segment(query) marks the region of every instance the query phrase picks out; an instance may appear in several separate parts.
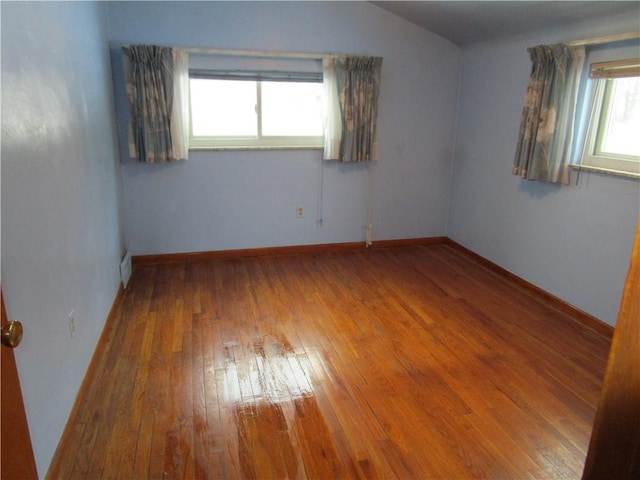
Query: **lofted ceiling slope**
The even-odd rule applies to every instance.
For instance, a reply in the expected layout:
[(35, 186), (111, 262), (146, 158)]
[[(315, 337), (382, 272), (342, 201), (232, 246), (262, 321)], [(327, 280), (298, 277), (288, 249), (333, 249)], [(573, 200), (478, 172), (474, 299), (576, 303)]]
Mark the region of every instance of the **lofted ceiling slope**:
[(480, 41), (502, 38), (523, 33), (535, 32), (548, 27), (555, 27), (612, 14), (622, 14), (635, 15), (640, 29), (640, 1), (373, 1), (372, 3), (423, 28), (442, 36), (458, 46), (464, 46)]

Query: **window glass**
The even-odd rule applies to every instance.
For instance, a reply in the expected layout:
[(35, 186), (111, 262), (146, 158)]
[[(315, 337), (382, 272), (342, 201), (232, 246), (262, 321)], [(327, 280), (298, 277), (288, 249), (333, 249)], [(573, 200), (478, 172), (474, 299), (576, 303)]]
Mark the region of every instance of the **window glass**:
[(268, 82), (261, 82), (262, 116), (262, 134), (266, 136), (322, 136), (322, 105), (321, 101), (322, 83), (284, 82)]
[(321, 148), (323, 131), (322, 120), (322, 87), (321, 78), (318, 74), (277, 72), (213, 71), (192, 71), (190, 84), (191, 128), (190, 148)]
[(197, 79), (191, 78), (190, 83), (191, 113), (192, 136), (257, 136), (258, 132), (256, 116), (257, 90), (253, 81), (234, 81), (210, 79)]
[(602, 154), (617, 155), (640, 156), (640, 78), (624, 78), (607, 81), (607, 89), (600, 128), (601, 132), (599, 138), (597, 153)]

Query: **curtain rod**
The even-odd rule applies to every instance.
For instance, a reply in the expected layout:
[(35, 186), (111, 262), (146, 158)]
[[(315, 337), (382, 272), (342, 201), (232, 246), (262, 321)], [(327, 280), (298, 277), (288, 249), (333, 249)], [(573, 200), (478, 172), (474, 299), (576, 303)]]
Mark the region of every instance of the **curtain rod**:
[(640, 38), (640, 32), (629, 32), (598, 37), (595, 37), (586, 39), (567, 42), (563, 42), (567, 47), (598, 45), (626, 40)]
[(206, 48), (182, 48), (189, 53), (234, 56), (249, 56), (258, 57), (281, 58), (312, 59), (321, 60), (327, 58), (334, 58), (338, 56), (337, 54), (310, 53), (292, 52), (263, 51), (257, 50), (238, 50), (228, 49)]
[[(217, 48), (186, 47), (171, 47), (195, 54), (202, 54), (234, 56), (248, 56), (255, 57), (278, 58), (309, 59), (314, 59), (319, 60), (335, 58), (342, 56), (346, 56), (346, 54), (314, 53), (294, 52), (272, 51), (250, 50), (221, 49)], [(126, 48), (131, 45), (126, 44), (122, 46)]]

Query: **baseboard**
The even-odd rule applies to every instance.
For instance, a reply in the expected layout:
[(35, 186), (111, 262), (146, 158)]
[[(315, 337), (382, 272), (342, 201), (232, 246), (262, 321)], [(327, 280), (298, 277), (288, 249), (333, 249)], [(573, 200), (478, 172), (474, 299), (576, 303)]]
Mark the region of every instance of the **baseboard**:
[(523, 290), (539, 298), (556, 310), (560, 311), (574, 320), (586, 327), (609, 339), (613, 338), (614, 327), (589, 314), (535, 285), (512, 273), (451, 239), (446, 237), (444, 243), (465, 255), (472, 258), (476, 262), (498, 275), (508, 279), (517, 285)]
[(401, 247), (424, 246), (440, 244), (444, 243), (447, 237), (443, 236), (436, 237), (430, 237), (414, 238), (404, 239), (382, 240), (374, 241), (370, 248), (374, 249), (379, 248), (396, 248)]
[(65, 459), (62, 454), (69, 451), (68, 443), (72, 441), (72, 431), (67, 427), (78, 423), (77, 419), (79, 415), (80, 406), (87, 401), (91, 382), (95, 375), (101, 363), (107, 357), (103, 354), (109, 341), (109, 334), (115, 321), (118, 310), (122, 302), (124, 294), (124, 286), (120, 283), (104, 325), (103, 329), (96, 346), (70, 413), (56, 450), (53, 456), (46, 474), (45, 478), (50, 479), (59, 479)]
[[(320, 244), (285, 246), (245, 249), (164, 254), (133, 256), (132, 261), (134, 266), (139, 265), (162, 264), (187, 262), (210, 261), (220, 259), (288, 255), (350, 251), (365, 249), (367, 245), (363, 242), (355, 242)], [(369, 248), (373, 249), (430, 245), (443, 243), (446, 237), (431, 237), (374, 241)]]

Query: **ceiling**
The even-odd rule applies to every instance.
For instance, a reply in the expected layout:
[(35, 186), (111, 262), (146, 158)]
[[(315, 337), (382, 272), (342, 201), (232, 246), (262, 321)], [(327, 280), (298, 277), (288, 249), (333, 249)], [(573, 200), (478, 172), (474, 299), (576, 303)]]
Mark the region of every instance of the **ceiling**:
[(640, 1), (374, 1), (372, 3), (423, 28), (442, 36), (460, 47), (479, 41), (495, 39), (523, 33), (533, 32), (548, 28), (595, 18), (605, 14), (624, 14), (635, 15), (640, 28)]

